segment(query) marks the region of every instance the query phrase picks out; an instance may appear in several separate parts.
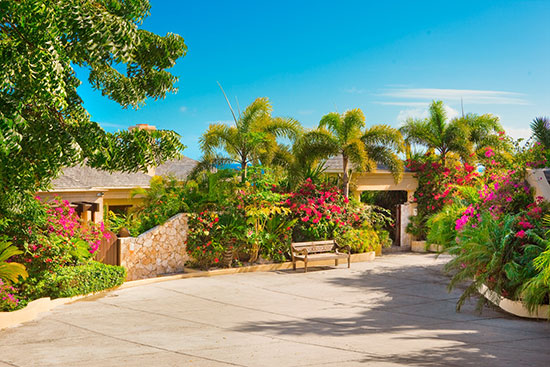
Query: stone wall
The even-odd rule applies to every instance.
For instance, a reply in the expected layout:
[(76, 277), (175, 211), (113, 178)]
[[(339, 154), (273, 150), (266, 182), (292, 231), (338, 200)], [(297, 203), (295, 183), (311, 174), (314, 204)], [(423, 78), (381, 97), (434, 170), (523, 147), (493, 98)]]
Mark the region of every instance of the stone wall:
[(134, 280), (155, 277), (164, 274), (183, 272), (185, 262), (189, 259), (186, 250), (185, 241), (187, 237), (188, 225), (188, 221), (187, 214), (180, 213), (171, 218), (165, 223), (153, 228), (137, 237), (120, 238), (120, 251), (121, 265), (125, 267), (128, 273), (127, 280)]

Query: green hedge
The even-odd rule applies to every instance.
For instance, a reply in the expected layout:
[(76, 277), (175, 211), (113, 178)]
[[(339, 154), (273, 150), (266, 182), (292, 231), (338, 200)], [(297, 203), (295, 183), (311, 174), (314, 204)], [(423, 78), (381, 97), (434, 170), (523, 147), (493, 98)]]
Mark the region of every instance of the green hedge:
[(124, 281), (126, 277), (126, 269), (119, 266), (108, 265), (98, 262), (92, 261), (85, 265), (67, 267), (61, 268), (55, 273), (45, 273), (43, 277), (34, 288), (35, 292), (35, 296), (55, 298), (71, 297), (79, 295), (83, 295), (108, 289), (121, 285)]

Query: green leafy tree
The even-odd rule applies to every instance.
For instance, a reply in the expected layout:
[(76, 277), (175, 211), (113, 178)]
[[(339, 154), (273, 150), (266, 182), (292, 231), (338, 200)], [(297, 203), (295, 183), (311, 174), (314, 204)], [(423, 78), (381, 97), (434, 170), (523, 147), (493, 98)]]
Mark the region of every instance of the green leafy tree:
[(235, 125), (231, 126), (222, 123), (212, 124), (199, 140), (201, 149), (205, 155), (205, 161), (213, 161), (209, 157), (215, 156), (219, 148), (228, 154), (227, 160), (239, 164), (242, 172), (242, 179), (245, 180), (247, 176), (247, 165), (254, 164), (270, 165), (277, 145), (276, 137), (283, 137), (294, 138), (301, 129), (300, 125), (296, 120), (289, 118), (271, 117), (272, 107), (267, 98), (258, 98), (237, 116), (233, 113)]
[(394, 175), (396, 182), (400, 180), (403, 170), (403, 163), (397, 154), (403, 150), (403, 140), (401, 134), (398, 130), (386, 125), (375, 125), (365, 129), (365, 117), (361, 109), (353, 109), (342, 114), (334, 113), (329, 113), (322, 118), (317, 129), (304, 133), (304, 143), (300, 150), (309, 159), (320, 158), (326, 158), (337, 155), (341, 156), (343, 165), (342, 174), (342, 191), (347, 198), (349, 191), (350, 176), (353, 168), (362, 171), (375, 171), (378, 163), (386, 165)]
[(176, 156), (184, 148), (177, 134), (171, 131), (122, 131), (108, 134), (96, 123), (91, 120), (77, 91), (81, 83), (76, 74), (87, 70), (92, 87), (122, 106), (137, 108), (148, 98), (158, 99), (175, 90), (174, 84), (178, 79), (167, 71), (187, 52), (184, 40), (176, 34), (160, 36), (137, 27), (149, 13), (150, 5), (146, 0), (123, 1), (119, 0), (59, 1), (34, 0), (30, 1), (0, 1), (0, 184), (4, 193), (0, 198), (0, 214), (20, 212), (36, 190), (44, 190), (63, 167), (84, 163), (97, 168), (126, 171), (144, 170), (149, 166)]

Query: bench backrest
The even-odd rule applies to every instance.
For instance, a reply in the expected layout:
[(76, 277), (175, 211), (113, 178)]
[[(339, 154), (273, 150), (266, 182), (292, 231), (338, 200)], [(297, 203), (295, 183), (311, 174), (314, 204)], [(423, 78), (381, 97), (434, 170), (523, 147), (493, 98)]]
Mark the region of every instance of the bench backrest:
[(295, 251), (299, 252), (300, 250), (307, 249), (308, 253), (318, 253), (329, 252), (335, 249), (335, 244), (333, 240), (328, 240), (324, 241), (320, 241), (300, 242), (296, 242), (291, 244), (291, 248)]

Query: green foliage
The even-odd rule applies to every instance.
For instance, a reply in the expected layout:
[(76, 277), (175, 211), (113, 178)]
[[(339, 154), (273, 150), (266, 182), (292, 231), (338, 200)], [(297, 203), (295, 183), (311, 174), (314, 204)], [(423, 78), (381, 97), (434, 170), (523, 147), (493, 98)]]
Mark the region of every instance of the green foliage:
[(18, 282), (20, 278), (24, 279), (28, 277), (28, 274), (24, 265), (16, 262), (8, 262), (9, 259), (16, 256), (24, 253), (15, 246), (4, 236), (0, 236), (0, 279), (14, 283)]
[(177, 134), (171, 131), (147, 131), (139, 130), (107, 133), (95, 122), (91, 121), (77, 90), (81, 83), (75, 71), (75, 66), (89, 70), (89, 81), (93, 87), (125, 108), (131, 106), (137, 108), (148, 98), (158, 99), (175, 90), (174, 84), (177, 79), (167, 71), (187, 50), (181, 36), (171, 34), (161, 37), (138, 27), (148, 14), (150, 6), (149, 1), (68, 1), (54, 2), (38, 0), (34, 1), (4, 1), (0, 2), (0, 102), (0, 183), (4, 191), (0, 198), (0, 216), (17, 219), (32, 207), (32, 197), (36, 191), (47, 189), (50, 181), (58, 175), (63, 167), (84, 163), (94, 167), (109, 170), (131, 171), (142, 170), (176, 156), (184, 148)]
[(267, 98), (258, 98), (252, 103), (237, 118), (234, 114), (235, 126), (230, 126), (223, 124), (211, 124), (208, 129), (199, 140), (201, 148), (207, 161), (212, 159), (220, 149), (227, 153), (226, 160), (240, 164), (242, 181), (246, 180), (248, 164), (269, 164), (273, 159), (277, 144), (276, 137), (283, 137), (294, 138), (301, 130), (301, 125), (295, 120), (276, 117), (271, 117), (272, 107)]
[(34, 298), (46, 297), (57, 298), (70, 297), (87, 294), (113, 288), (121, 285), (124, 281), (126, 277), (126, 271), (123, 267), (103, 264), (103, 263), (92, 261), (85, 265), (65, 267), (60, 268), (53, 272), (44, 272), (35, 278), (35, 283), (32, 283), (24, 290)]
[(435, 244), (443, 246), (444, 249), (455, 245), (455, 241), (457, 234), (455, 227), (456, 225), (456, 221), (467, 208), (461, 203), (452, 203), (454, 204), (447, 205), (439, 212), (428, 218), (426, 225), (428, 230), (426, 238), (428, 244)]
[(344, 232), (336, 237), (336, 241), (339, 245), (344, 246), (349, 245), (352, 253), (362, 253), (372, 251), (376, 251), (382, 244), (378, 235), (376, 231), (373, 228), (366, 227), (358, 229), (351, 229)]
[(537, 117), (532, 121), (530, 126), (533, 133), (533, 136), (537, 142), (538, 142), (546, 149), (550, 149), (550, 119), (547, 117)]
[(341, 155), (343, 164), (342, 179), (342, 191), (346, 198), (349, 193), (350, 172), (354, 170), (359, 171), (375, 171), (378, 163), (386, 165), (394, 175), (396, 182), (400, 181), (403, 170), (403, 162), (396, 154), (403, 151), (403, 140), (399, 131), (386, 125), (375, 125), (369, 128), (365, 128), (365, 116), (359, 108), (348, 111), (341, 115), (337, 113), (330, 113), (322, 117), (317, 129), (304, 133), (302, 146), (297, 149), (298, 153), (310, 158), (327, 158), (331, 156)]
[[(449, 253), (455, 256), (447, 265), (447, 269), (455, 272), (448, 288), (452, 288), (463, 282), (470, 282), (457, 304), (458, 310), (465, 300), (477, 291), (481, 285), (485, 285), (498, 294), (508, 298), (517, 299), (524, 297), (530, 309), (534, 309), (544, 301), (548, 302), (548, 288), (540, 288), (541, 283), (536, 281), (543, 279), (535, 264), (540, 264), (539, 260), (535, 261), (545, 250), (547, 243), (540, 238), (540, 233), (546, 230), (540, 220), (540, 206), (531, 206), (528, 211), (515, 214), (506, 214), (496, 217), (488, 213), (483, 213), (475, 226), (467, 226), (458, 233), (458, 239), (456, 245), (448, 249)], [(485, 300), (480, 299), (480, 307)]]
[(189, 207), (186, 200), (187, 194), (193, 186), (187, 184), (172, 177), (155, 176), (151, 179), (149, 189), (134, 189), (132, 192), (132, 197), (140, 196), (144, 200), (141, 204), (132, 209), (132, 217), (139, 222), (130, 227), (137, 228), (137, 233), (142, 233), (156, 226), (166, 222), (170, 218), (176, 214), (189, 211)]

